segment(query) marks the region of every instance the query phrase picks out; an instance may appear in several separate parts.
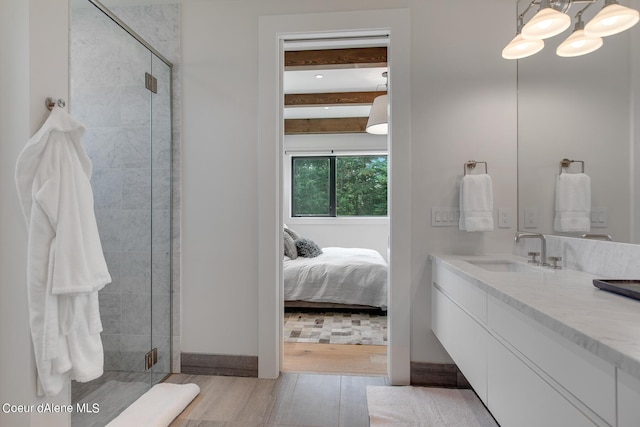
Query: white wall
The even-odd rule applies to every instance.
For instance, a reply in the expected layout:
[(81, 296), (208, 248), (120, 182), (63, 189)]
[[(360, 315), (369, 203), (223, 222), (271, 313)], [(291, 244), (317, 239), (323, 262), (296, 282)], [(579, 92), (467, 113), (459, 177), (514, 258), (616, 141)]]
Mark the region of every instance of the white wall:
[(450, 360), (429, 329), (429, 274), (426, 258), (431, 251), (476, 252), (511, 251), (514, 228), (485, 233), (465, 233), (453, 228), (431, 228), (429, 209), (433, 206), (457, 206), (458, 185), (464, 162), (470, 159), (487, 161), (494, 181), (495, 207), (507, 207), (516, 215), (516, 65), (500, 58), (501, 49), (515, 34), (515, 2), (508, 0), (445, 2), (430, 0), (357, 0), (307, 3), (291, 0), (248, 0), (243, 2), (186, 1), (183, 5), (184, 162), (183, 213), (183, 352), (257, 355), (258, 260), (257, 245), (258, 185), (256, 171), (258, 163), (257, 141), (258, 69), (258, 17), (262, 15), (410, 7), (412, 20), (412, 164), (412, 223), (402, 225), (411, 228), (412, 239), (411, 276), (412, 301), (411, 361), (446, 362)]
[[(35, 405), (44, 402), (66, 404), (70, 403), (70, 392), (67, 386), (57, 398), (44, 399), (36, 397), (36, 373), (30, 337), (26, 284), (26, 228), (18, 202), (14, 178), (15, 162), (19, 153), (31, 135), (39, 128), (48, 113), (44, 105), (44, 99), (48, 96), (68, 98), (68, 9), (67, 0), (35, 0), (25, 1), (1, 0), (0, 5), (0, 89), (4, 101), (0, 105), (0, 206), (0, 285), (0, 404), (9, 403)], [(70, 423), (69, 415), (39, 414), (6, 414), (0, 410), (0, 425), (13, 427), (32, 426), (64, 426)]]
[[(431, 252), (476, 253), (511, 252), (516, 221), (516, 159), (517, 151), (516, 128), (516, 62), (501, 59), (501, 50), (515, 35), (515, 1), (492, 0), (455, 2), (417, 1), (412, 4), (412, 15), (415, 20), (413, 41), (412, 74), (413, 129), (412, 168), (413, 183), (412, 260), (411, 360), (419, 362), (445, 362), (449, 360), (430, 331), (430, 270), (426, 255)], [(458, 206), (458, 183), (463, 173), (463, 163), (471, 159), (487, 162), (494, 187), (494, 219), (497, 208), (508, 208), (511, 212), (512, 227), (483, 233), (470, 233), (447, 227), (430, 227), (430, 208), (436, 206)]]

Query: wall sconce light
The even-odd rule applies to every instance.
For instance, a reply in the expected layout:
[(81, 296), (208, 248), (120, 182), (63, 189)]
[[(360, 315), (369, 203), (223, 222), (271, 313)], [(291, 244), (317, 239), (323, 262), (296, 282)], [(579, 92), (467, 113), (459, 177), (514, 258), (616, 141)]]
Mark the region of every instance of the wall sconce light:
[(519, 59), (527, 57), (537, 53), (544, 48), (544, 41), (540, 39), (526, 39), (522, 36), (521, 32), (523, 24), (523, 15), (520, 14), (517, 32), (516, 36), (512, 40), (502, 51), (502, 57), (506, 59)]
[[(567, 29), (571, 23), (571, 18), (565, 12), (575, 3), (589, 3), (583, 9), (576, 14), (578, 20), (572, 33), (556, 50), (557, 55), (563, 57), (573, 57), (590, 53), (600, 48), (603, 44), (602, 37), (618, 33), (630, 28), (640, 21), (640, 13), (636, 10), (620, 5), (617, 0), (604, 0), (603, 8), (586, 26), (582, 20), (583, 11), (599, 0), (532, 0), (525, 10), (518, 17), (518, 31), (515, 38), (503, 49), (502, 56), (506, 59), (521, 59), (532, 55), (540, 51), (544, 46), (542, 40), (558, 34)], [(539, 4), (540, 8), (530, 21), (523, 25), (525, 15), (534, 4)]]
[(602, 37), (616, 34), (630, 28), (636, 24), (640, 19), (638, 11), (618, 4), (618, 0), (605, 0), (605, 4), (603, 8), (585, 27), (585, 32), (591, 36)]
[(563, 42), (558, 47), (556, 51), (556, 55), (563, 57), (574, 57), (584, 55), (592, 52), (598, 49), (603, 45), (603, 41), (601, 37), (593, 36), (585, 32), (585, 26), (582, 20), (582, 11), (578, 13), (578, 20), (575, 25), (575, 28), (571, 35)]
[(551, 0), (540, 0), (540, 10), (534, 16), (522, 29), (522, 34), (524, 38), (531, 39), (545, 39), (556, 35), (567, 29), (571, 23), (571, 19), (568, 15), (553, 8), (551, 4)]

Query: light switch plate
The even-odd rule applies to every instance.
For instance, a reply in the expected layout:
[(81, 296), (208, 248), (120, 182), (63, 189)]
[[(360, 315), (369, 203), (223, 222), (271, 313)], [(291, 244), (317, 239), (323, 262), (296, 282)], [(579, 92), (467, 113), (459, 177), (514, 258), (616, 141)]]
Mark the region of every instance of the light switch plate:
[(431, 207), (431, 225), (435, 227), (457, 227), (459, 224), (460, 213), (458, 207)]
[(511, 213), (511, 209), (507, 208), (498, 208), (498, 227), (501, 228), (511, 228), (511, 219), (512, 215)]

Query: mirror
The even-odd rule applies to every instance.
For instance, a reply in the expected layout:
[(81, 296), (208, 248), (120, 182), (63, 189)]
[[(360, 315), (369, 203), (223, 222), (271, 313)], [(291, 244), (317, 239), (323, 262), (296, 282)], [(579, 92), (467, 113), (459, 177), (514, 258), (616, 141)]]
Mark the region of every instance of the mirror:
[[(545, 48), (537, 54), (518, 61), (518, 230), (525, 231), (579, 237), (585, 232), (608, 235), (616, 242), (640, 243), (640, 120), (640, 25), (618, 34), (603, 38), (604, 44), (599, 50), (583, 56), (564, 58), (556, 55), (556, 49), (572, 32), (576, 21), (575, 14), (584, 8), (586, 2), (573, 2), (566, 13), (573, 19), (570, 28), (558, 35), (545, 40)], [(560, 163), (564, 158), (584, 162), (584, 171), (591, 179), (591, 225), (589, 231), (559, 232), (554, 229), (556, 182), (561, 167)], [(605, 0), (598, 0), (583, 13), (583, 20), (586, 24), (603, 6)], [(581, 172), (581, 163), (575, 162), (563, 171), (570, 173)], [(518, 13), (522, 13), (530, 2), (520, 0), (518, 4)], [(535, 5), (525, 16), (525, 23), (538, 11)], [(640, 0), (619, 3), (638, 9)]]

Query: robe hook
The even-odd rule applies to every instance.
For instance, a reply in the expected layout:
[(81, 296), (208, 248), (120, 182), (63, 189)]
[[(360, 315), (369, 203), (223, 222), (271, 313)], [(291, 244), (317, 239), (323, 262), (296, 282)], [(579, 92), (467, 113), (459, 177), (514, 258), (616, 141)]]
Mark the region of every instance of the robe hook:
[(45, 104), (50, 111), (57, 105), (58, 107), (63, 108), (66, 106), (66, 102), (62, 99), (56, 99), (51, 97), (47, 97), (45, 101)]

